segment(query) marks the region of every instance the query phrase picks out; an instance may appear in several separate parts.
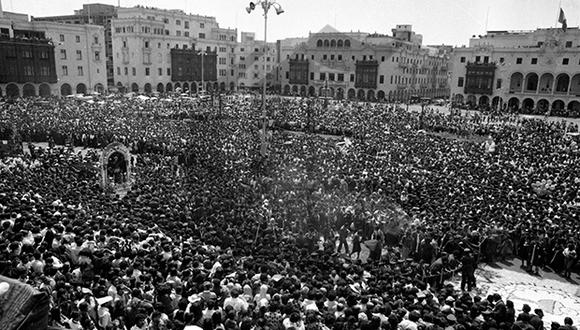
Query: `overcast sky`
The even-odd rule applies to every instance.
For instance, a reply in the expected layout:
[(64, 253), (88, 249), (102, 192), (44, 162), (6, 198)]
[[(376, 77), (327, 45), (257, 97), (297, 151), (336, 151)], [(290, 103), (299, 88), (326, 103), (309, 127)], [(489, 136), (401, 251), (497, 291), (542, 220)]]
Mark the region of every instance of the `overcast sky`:
[[(423, 35), (424, 44), (444, 44), (460, 45), (467, 44), (470, 36), (483, 34), (486, 30), (531, 30), (541, 27), (552, 27), (556, 25), (559, 4), (561, 3), (568, 21), (568, 26), (578, 26), (580, 19), (580, 0), (382, 0), (278, 0), (286, 12), (277, 17), (274, 11), (269, 14), (268, 41), (291, 37), (306, 37), (310, 31), (316, 32), (328, 24), (341, 31), (357, 31), (387, 33), (397, 24), (412, 24), (414, 31)], [(258, 10), (248, 15), (245, 10), (248, 0), (120, 0), (121, 6), (133, 6), (138, 4), (169, 9), (182, 9), (189, 13), (215, 16), (221, 27), (237, 27), (239, 31), (256, 32), (257, 38), (263, 39), (263, 20)], [(48, 16), (73, 14), (73, 10), (82, 8), (82, 4), (88, 2), (80, 0), (1, 0), (5, 11), (25, 13), (34, 16)], [(116, 5), (118, 0), (102, 0), (97, 2)]]

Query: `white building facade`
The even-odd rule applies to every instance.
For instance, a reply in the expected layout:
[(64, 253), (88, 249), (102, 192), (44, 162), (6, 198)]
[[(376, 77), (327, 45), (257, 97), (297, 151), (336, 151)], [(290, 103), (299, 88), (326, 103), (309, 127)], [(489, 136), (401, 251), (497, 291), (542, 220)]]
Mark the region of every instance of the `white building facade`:
[(566, 31), (554, 28), (531, 31), (489, 31), (486, 35), (471, 39), (468, 47), (455, 48), (453, 52), (450, 84), (452, 89), (453, 98), (456, 103), (462, 103), (474, 108), (492, 108), (534, 114), (548, 114), (566, 116), (580, 116), (580, 30), (571, 27)]

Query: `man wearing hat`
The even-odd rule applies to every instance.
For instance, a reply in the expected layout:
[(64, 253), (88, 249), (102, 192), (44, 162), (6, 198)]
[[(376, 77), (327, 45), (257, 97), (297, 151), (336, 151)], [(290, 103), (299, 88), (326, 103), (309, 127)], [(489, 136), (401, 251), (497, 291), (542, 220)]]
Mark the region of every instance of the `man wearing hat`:
[(467, 291), (471, 291), (475, 287), (476, 281), (474, 273), (476, 267), (475, 263), (475, 259), (469, 248), (464, 248), (464, 255), (461, 260), (462, 264), (461, 270), (462, 274), (461, 285), (461, 290), (465, 292), (465, 288), (467, 285)]

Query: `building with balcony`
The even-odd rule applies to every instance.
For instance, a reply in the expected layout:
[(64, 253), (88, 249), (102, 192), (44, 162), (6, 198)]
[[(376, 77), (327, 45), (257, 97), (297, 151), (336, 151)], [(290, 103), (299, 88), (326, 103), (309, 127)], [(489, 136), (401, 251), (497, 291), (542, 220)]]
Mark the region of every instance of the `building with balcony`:
[(103, 57), (104, 51), (104, 30), (101, 26), (68, 24), (48, 22), (29, 21), (27, 15), (3, 12), (0, 18), (0, 72), (0, 95), (5, 95), (9, 97), (62, 95), (64, 96), (76, 93), (89, 93), (95, 91), (103, 91), (106, 84), (106, 65)]
[[(145, 93), (174, 91), (178, 88), (185, 93), (193, 89), (221, 90), (235, 89), (237, 78), (235, 59), (235, 51), (237, 44), (237, 29), (220, 28), (214, 17), (188, 14), (180, 10), (168, 10), (138, 6), (131, 8), (117, 8), (117, 18), (112, 20), (112, 41), (114, 72), (114, 81), (119, 90)], [(201, 75), (197, 76), (192, 73), (201, 69), (192, 67), (188, 76), (185, 65), (189, 58), (192, 64), (201, 65), (201, 61), (195, 61), (192, 51), (209, 58), (204, 66), (208, 79), (204, 80), (205, 86), (201, 87)], [(173, 74), (173, 67), (181, 67), (184, 72)], [(172, 58), (181, 60), (178, 65), (173, 65)], [(185, 53), (172, 50), (189, 50)], [(214, 53), (216, 60), (211, 60)], [(190, 78), (200, 80), (186, 80)]]
[(444, 97), (449, 95), (447, 80), (447, 65), (448, 53), (436, 48), (422, 46), (422, 36), (415, 33), (410, 25), (398, 25), (391, 30), (392, 35), (358, 32), (341, 32), (327, 25), (319, 32), (310, 34), (308, 38), (294, 42), (282, 40), (277, 43), (280, 49), (279, 64), (279, 78), (283, 95), (321, 96), (366, 100), (408, 101), (412, 96), (425, 97)]
[[(237, 83), (239, 89), (259, 90), (263, 87), (264, 71), (266, 72), (267, 84), (267, 88), (279, 90), (279, 86), (275, 87), (275, 74), (277, 54), (277, 50), (276, 43), (268, 43), (266, 51), (264, 53), (264, 40), (255, 40), (255, 34), (248, 32), (241, 32), (241, 40), (236, 49), (236, 60), (238, 76)], [(266, 63), (264, 66), (264, 56), (266, 56)]]
[(42, 21), (57, 22), (61, 23), (87, 25), (85, 24), (99, 25), (104, 27), (104, 55), (106, 66), (107, 84), (109, 87), (114, 86), (113, 57), (112, 50), (112, 41), (111, 22), (116, 16), (116, 7), (112, 5), (102, 4), (83, 4), (83, 8), (79, 10), (75, 10), (73, 15), (68, 15), (44, 17), (31, 17), (31, 21)]
[(451, 61), (451, 87), (454, 100), (459, 103), (464, 103), (474, 107), (517, 110), (527, 113), (545, 113), (549, 111), (553, 114), (563, 115), (580, 114), (580, 30), (570, 27), (565, 33), (562, 29), (549, 28), (532, 31), (488, 31), (486, 35), (472, 38), (468, 47), (455, 48)]

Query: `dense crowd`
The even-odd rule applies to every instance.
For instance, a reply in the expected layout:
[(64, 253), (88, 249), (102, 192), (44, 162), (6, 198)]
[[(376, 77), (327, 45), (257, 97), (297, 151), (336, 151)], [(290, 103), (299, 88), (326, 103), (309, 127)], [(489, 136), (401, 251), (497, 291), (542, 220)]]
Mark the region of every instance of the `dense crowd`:
[[(573, 270), (580, 247), (579, 151), (573, 133), (578, 125), (501, 115), (445, 114), (428, 109), (415, 113), (395, 104), (339, 102), (322, 103), (315, 100), (272, 97), (268, 102), (270, 131), (268, 157), (260, 156), (260, 113), (257, 99), (231, 96), (219, 111), (207, 104), (185, 99), (140, 100), (108, 99), (92, 103), (58, 99), (42, 101), (24, 100), (2, 105), (0, 116), (0, 139), (25, 142), (26, 154), (0, 159), (0, 273), (36, 287), (51, 296), (51, 325), (57, 328), (90, 329), (443, 329), (542, 329), (542, 311), (514, 305), (497, 294), (478, 296), (472, 274), (479, 263), (518, 256), (526, 270), (537, 271), (547, 266), (568, 278)], [(114, 141), (127, 145), (136, 156), (134, 187), (123, 197), (110, 195), (100, 187), (97, 169), (101, 148)], [(573, 330), (573, 321), (568, 318), (551, 328)], [(445, 281), (455, 274), (462, 275), (461, 288)], [(37, 142), (48, 142), (49, 148), (39, 147)], [(363, 245), (370, 255), (360, 256)]]

